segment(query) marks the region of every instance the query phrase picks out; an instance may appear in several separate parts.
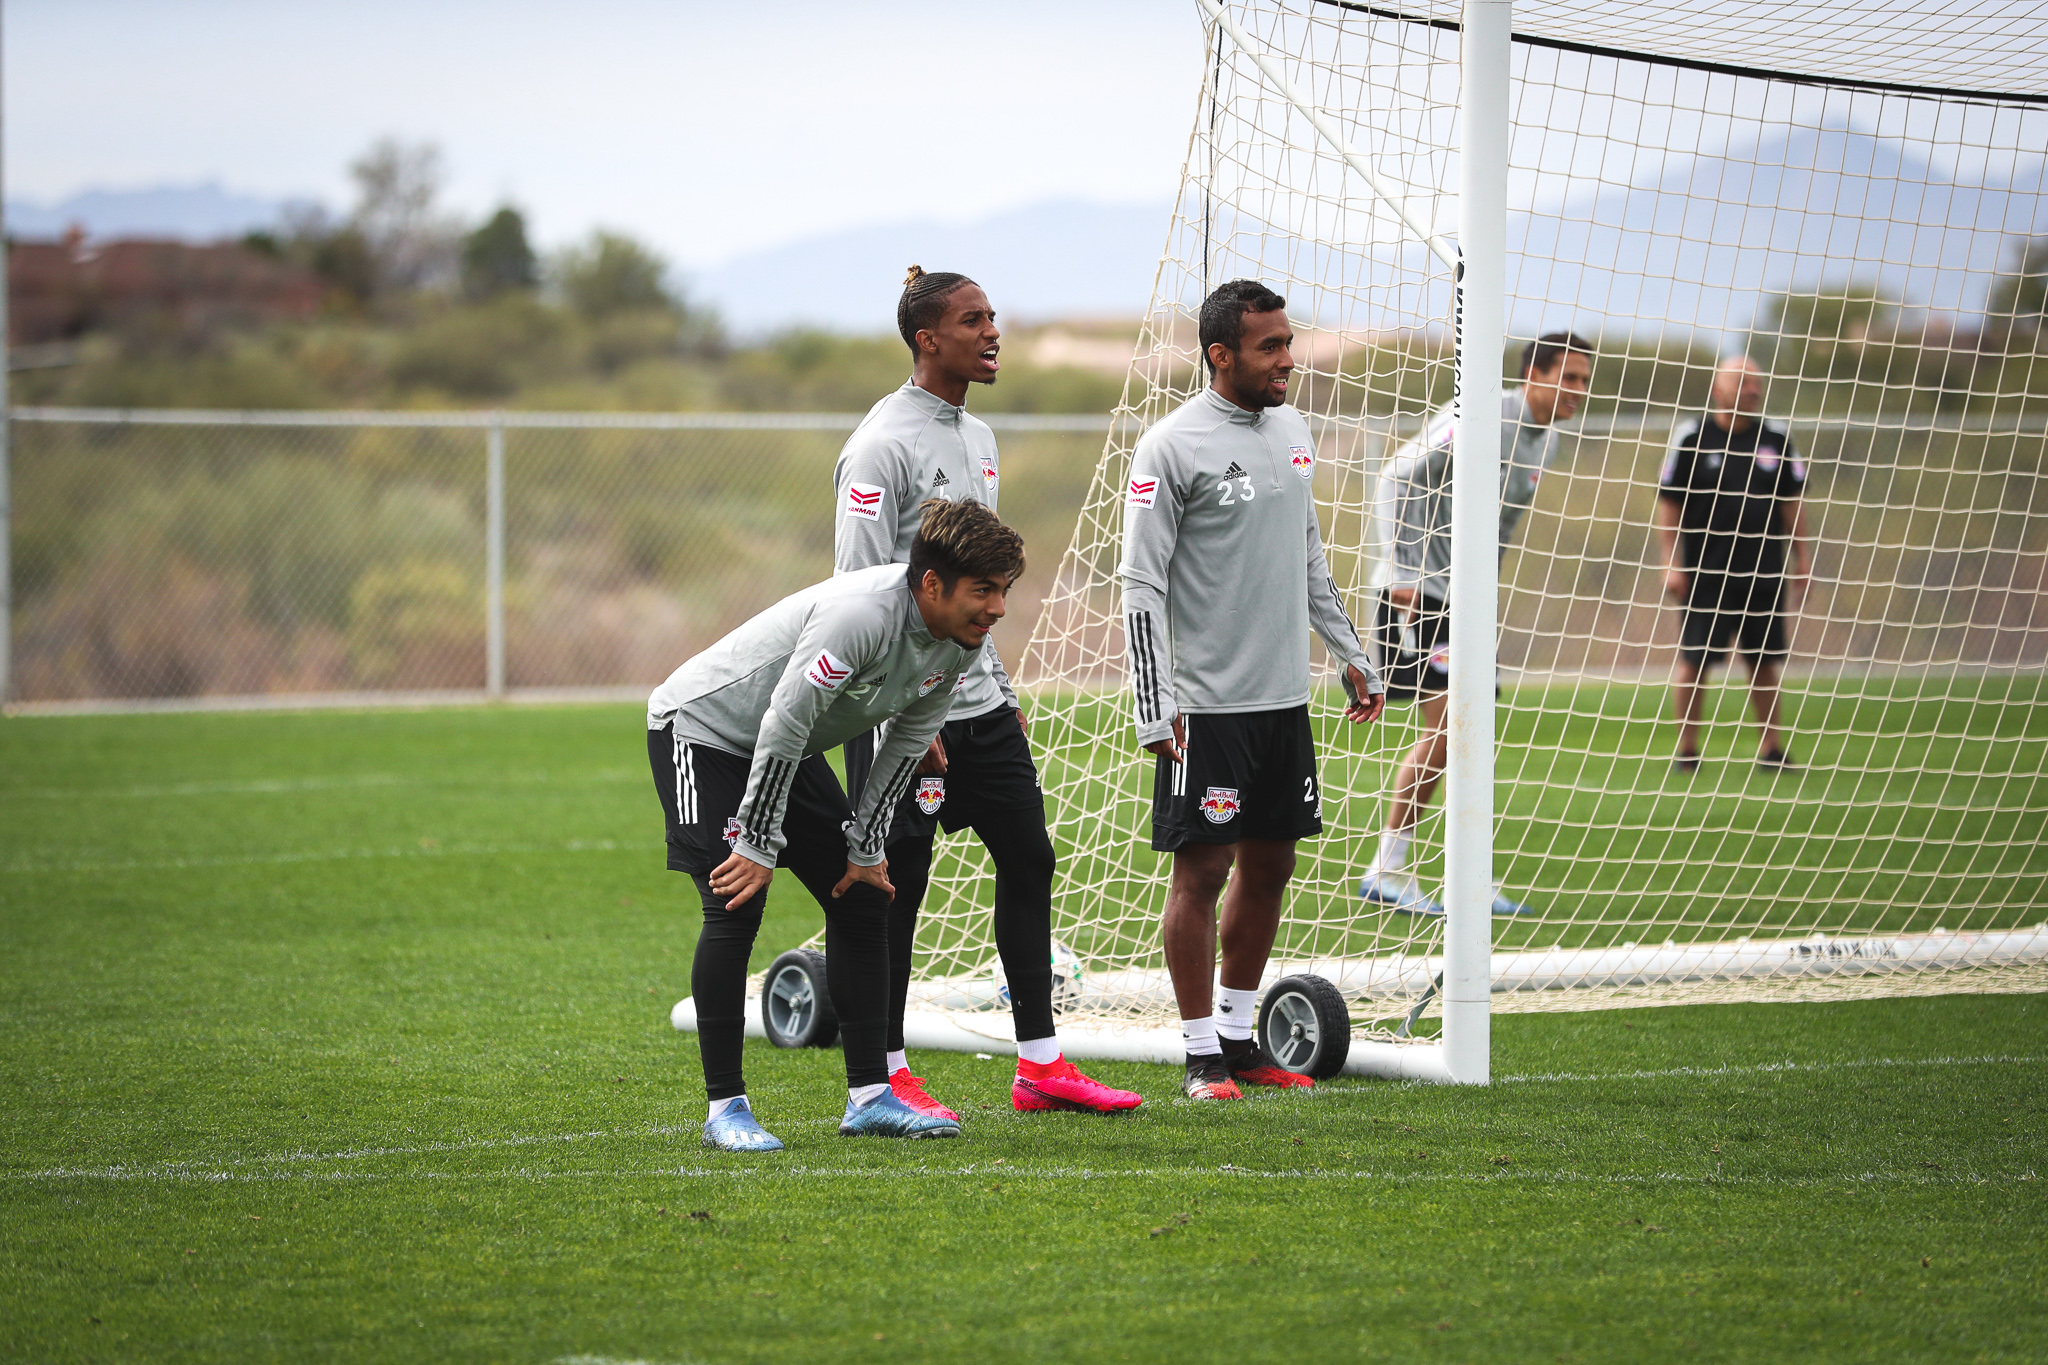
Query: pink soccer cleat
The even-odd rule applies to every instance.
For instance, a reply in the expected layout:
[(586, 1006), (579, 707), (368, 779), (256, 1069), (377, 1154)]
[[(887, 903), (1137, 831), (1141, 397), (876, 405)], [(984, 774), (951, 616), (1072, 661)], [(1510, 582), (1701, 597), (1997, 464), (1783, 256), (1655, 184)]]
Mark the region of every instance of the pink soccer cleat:
[(920, 1115), (945, 1119), (957, 1124), (961, 1119), (956, 1112), (931, 1097), (924, 1089), (924, 1080), (911, 1074), (905, 1066), (892, 1073), (889, 1079), (891, 1091), (898, 1100)]
[(1143, 1101), (1140, 1095), (1106, 1086), (1082, 1074), (1062, 1056), (1051, 1064), (1037, 1064), (1020, 1058), (1012, 1092), (1013, 1106), (1019, 1112), (1066, 1110), (1099, 1113), (1116, 1113), (1136, 1109)]

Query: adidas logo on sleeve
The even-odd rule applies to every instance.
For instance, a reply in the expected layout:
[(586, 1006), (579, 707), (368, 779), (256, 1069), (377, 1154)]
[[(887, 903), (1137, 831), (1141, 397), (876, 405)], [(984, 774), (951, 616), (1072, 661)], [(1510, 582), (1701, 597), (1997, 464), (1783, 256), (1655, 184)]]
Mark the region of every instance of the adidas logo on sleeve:
[(804, 676), (812, 685), (828, 692), (836, 692), (851, 674), (852, 669), (828, 650), (824, 650), (806, 667)]

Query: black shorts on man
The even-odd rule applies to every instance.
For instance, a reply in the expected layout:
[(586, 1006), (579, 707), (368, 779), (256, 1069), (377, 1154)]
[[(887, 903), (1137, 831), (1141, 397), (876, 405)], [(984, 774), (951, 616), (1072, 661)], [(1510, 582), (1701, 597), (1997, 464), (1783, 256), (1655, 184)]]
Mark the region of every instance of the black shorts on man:
[[(908, 837), (931, 838), (941, 826), (948, 834), (977, 825), (991, 813), (1041, 811), (1044, 797), (1029, 743), (1014, 707), (1003, 706), (979, 716), (947, 722), (939, 735), (947, 756), (947, 770), (942, 776), (918, 775), (893, 814), (889, 843)], [(876, 737), (870, 731), (843, 746), (849, 799), (857, 803), (872, 766)]]
[(1413, 618), (1383, 591), (1376, 600), (1373, 633), (1378, 655), (1379, 674), (1386, 687), (1389, 701), (1412, 701), (1419, 695), (1434, 695), (1449, 690), (1449, 613), (1445, 603), (1426, 596), (1418, 598), (1418, 609)]
[[(679, 741), (670, 726), (648, 733), (650, 763), (666, 820), (667, 868), (696, 876), (706, 876), (730, 856), (740, 828), (736, 816), (744, 799), (752, 760), (704, 745)], [(843, 874), (846, 862), (844, 825), (852, 818), (852, 806), (823, 755), (802, 758), (792, 779), (783, 824), (787, 840), (779, 865), (815, 875), (831, 874), (828, 887)]]
[(1278, 710), (1234, 713), (1185, 713), (1186, 745), (1182, 763), (1159, 756), (1155, 773), (1152, 848), (1170, 853), (1191, 844), (1228, 844), (1247, 838), (1285, 841), (1314, 836), (1323, 832), (1313, 733), (1306, 704)]
[(1790, 653), (1784, 608), (1784, 579), (1777, 575), (1694, 575), (1681, 618), (1680, 658), (1697, 670), (1724, 659), (1732, 642), (1737, 652), (1750, 661), (1781, 662)]

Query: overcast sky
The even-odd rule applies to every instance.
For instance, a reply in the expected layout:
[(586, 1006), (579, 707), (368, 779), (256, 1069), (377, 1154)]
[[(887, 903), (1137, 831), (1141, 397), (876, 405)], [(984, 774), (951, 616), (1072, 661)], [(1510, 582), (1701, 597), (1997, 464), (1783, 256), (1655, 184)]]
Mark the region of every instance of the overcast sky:
[(233, 192), (350, 202), (346, 163), (379, 134), (439, 142), (447, 158), (452, 206), (473, 217), (506, 200), (525, 208), (542, 243), (559, 243), (602, 223), (643, 236), (688, 268), (841, 227), (932, 217), (958, 222), (1055, 197), (1157, 203), (1176, 189), (1200, 73), (1202, 36), (1193, 0), (1038, 0), (1010, 7), (921, 0), (740, 4), (685, 0), (349, 0), (7, 0), (4, 13), (6, 194), (49, 203), (84, 189), (129, 189), (216, 179)]

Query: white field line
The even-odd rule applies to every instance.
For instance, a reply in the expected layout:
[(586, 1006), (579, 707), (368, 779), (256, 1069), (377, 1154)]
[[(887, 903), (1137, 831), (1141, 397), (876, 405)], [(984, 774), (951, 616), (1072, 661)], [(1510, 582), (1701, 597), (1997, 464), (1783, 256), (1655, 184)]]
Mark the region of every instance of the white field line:
[[(643, 1126), (569, 1133), (469, 1139), (404, 1146), (357, 1147), (330, 1152), (299, 1151), (217, 1160), (204, 1159), (86, 1168), (51, 1168), (39, 1171), (0, 1173), (0, 1180), (21, 1182), (65, 1179), (258, 1181), (303, 1178), (292, 1173), (257, 1173), (244, 1168), (419, 1156), (622, 1138), (663, 1137), (696, 1133), (696, 1125)], [(2041, 1056), (1998, 1056), (1913, 1059), (1881, 1058), (1818, 1063), (1774, 1063), (1748, 1067), (1684, 1068), (1601, 1074), (1562, 1074), (1496, 1078), (1496, 1082), (1593, 1082), (1642, 1079), (1718, 1077), (1818, 1072), (1883, 1067), (2040, 1064)], [(1319, 1087), (1307, 1096), (1257, 1095), (1247, 1098), (1254, 1103), (1269, 1103), (1298, 1098), (1368, 1096), (1385, 1093), (1387, 1082), (1333, 1088)], [(412, 1174), (325, 1173), (317, 1178), (464, 1178), (468, 1176), (432, 1172)], [(834, 1118), (772, 1119), (773, 1127), (787, 1131), (838, 1126)], [(1008, 1168), (943, 1168), (950, 1172), (1010, 1173)], [(862, 1168), (835, 1172), (819, 1168), (814, 1174), (890, 1173)], [(734, 1174), (740, 1172), (684, 1169), (681, 1174)], [(1402, 1086), (1438, 1091), (1441, 1087), (1410, 1081)], [(1271, 1174), (1224, 1166), (1221, 1171), (1248, 1174)], [(1015, 1116), (999, 1115), (978, 1122), (1013, 1120)], [(678, 1174), (665, 1169), (636, 1174)], [(564, 1177), (605, 1174), (565, 1172)], [(484, 1173), (475, 1178), (500, 1178), (498, 1174)], [(1170, 1104), (1195, 1104), (1178, 1098)], [(1185, 1172), (1208, 1171), (1190, 1166)], [(785, 1174), (804, 1168), (782, 1168)]]
[(408, 786), (427, 787), (471, 786), (494, 788), (513, 785), (557, 786), (618, 783), (645, 779), (645, 774), (629, 768), (611, 768), (575, 774), (525, 773), (496, 774), (458, 781), (412, 774), (369, 773), (329, 777), (262, 778), (96, 788), (25, 788), (0, 790), (0, 800), (103, 799), (146, 799), (206, 795), (264, 795)]
[(237, 866), (275, 866), (344, 861), (446, 857), (462, 857), (569, 852), (657, 851), (664, 846), (651, 842), (596, 839), (554, 842), (474, 843), (433, 844), (429, 846), (395, 846), (378, 849), (354, 849), (111, 861), (67, 860), (20, 860), (0, 866), (0, 872), (11, 874), (197, 869)]
[(1072, 1181), (1141, 1178), (1215, 1179), (1219, 1178), (1311, 1182), (1369, 1182), (1396, 1185), (1499, 1184), (1613, 1186), (1741, 1186), (1798, 1189), (1835, 1188), (1857, 1185), (1934, 1186), (2029, 1184), (2041, 1179), (2036, 1169), (2013, 1172), (1940, 1172), (1875, 1170), (1842, 1175), (1798, 1177), (1675, 1172), (1611, 1173), (1540, 1171), (1419, 1172), (1371, 1169), (1260, 1170), (1232, 1165), (1117, 1168), (1073, 1167), (1023, 1167), (980, 1165), (897, 1168), (782, 1165), (771, 1155), (744, 1159), (758, 1164), (723, 1167), (638, 1167), (568, 1170), (517, 1169), (498, 1171), (312, 1171), (244, 1172), (190, 1170), (174, 1174), (69, 1172), (45, 1174), (51, 1179), (226, 1185), (341, 1183), (615, 1181), (619, 1180), (729, 1178), (742, 1181), (787, 1179), (926, 1180), (990, 1179)]

